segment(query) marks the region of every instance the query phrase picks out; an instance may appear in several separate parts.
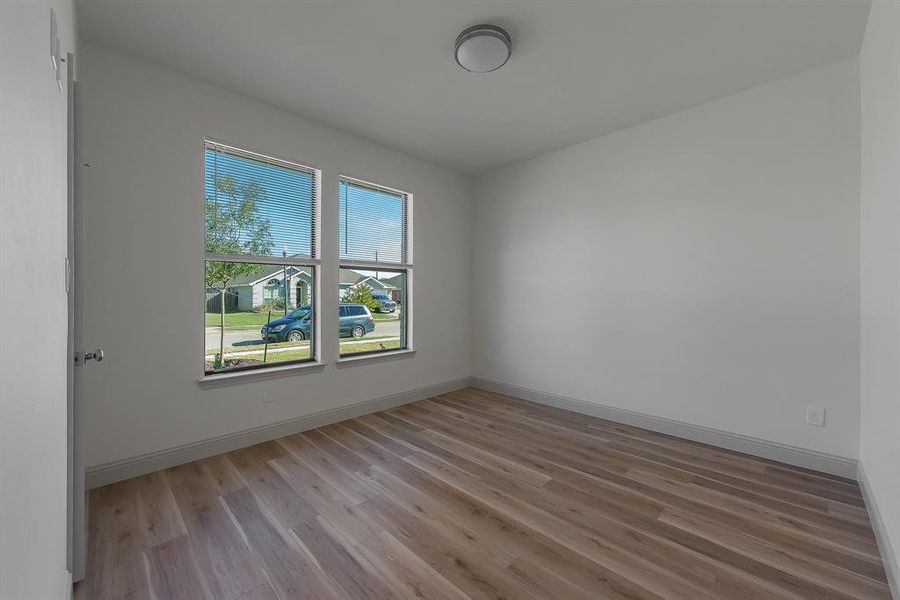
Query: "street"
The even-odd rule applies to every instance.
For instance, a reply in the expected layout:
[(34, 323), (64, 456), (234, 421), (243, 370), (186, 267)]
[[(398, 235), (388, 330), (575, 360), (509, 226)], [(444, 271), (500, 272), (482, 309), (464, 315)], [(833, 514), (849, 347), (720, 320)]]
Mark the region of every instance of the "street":
[[(242, 346), (258, 345), (263, 343), (258, 329), (242, 330), (225, 330), (224, 339), (226, 348), (232, 346), (238, 349)], [(375, 330), (365, 337), (383, 336), (400, 337), (400, 319), (387, 321), (375, 321)], [(205, 331), (206, 349), (219, 348), (219, 327), (206, 327)]]

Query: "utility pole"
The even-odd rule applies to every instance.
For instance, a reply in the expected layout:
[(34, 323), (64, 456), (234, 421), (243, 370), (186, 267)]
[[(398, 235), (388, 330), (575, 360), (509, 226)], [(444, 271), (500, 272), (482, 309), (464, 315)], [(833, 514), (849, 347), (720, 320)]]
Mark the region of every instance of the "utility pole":
[[(283, 277), (284, 299), (284, 315), (287, 316), (288, 309), (289, 293), (288, 283), (286, 273), (286, 264), (283, 264)], [(286, 258), (287, 254), (287, 246), (285, 243), (283, 246), (283, 258), (287, 259)]]

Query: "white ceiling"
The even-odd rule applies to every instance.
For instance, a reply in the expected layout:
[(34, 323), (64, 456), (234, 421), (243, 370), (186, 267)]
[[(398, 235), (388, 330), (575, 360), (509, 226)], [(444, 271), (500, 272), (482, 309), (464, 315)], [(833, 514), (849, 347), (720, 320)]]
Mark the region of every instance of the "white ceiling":
[[(348, 0), (337, 2), (202, 0), (80, 0), (77, 4), (81, 36), (371, 140), (468, 173), (476, 173), (597, 136), (858, 53), (869, 6), (868, 0), (599, 1), (412, 1)], [(513, 56), (501, 70), (488, 74), (467, 73), (453, 62), (453, 42), (462, 28), (483, 22), (501, 25), (513, 38)]]

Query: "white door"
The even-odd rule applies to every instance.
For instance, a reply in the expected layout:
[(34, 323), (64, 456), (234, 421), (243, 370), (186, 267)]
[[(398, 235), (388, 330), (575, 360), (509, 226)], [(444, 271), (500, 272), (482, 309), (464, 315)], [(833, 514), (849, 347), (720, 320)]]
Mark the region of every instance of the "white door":
[(67, 356), (69, 356), (67, 374), (67, 569), (75, 576), (77, 569), (76, 531), (75, 514), (76, 510), (75, 491), (77, 484), (77, 471), (75, 467), (75, 414), (74, 381), (75, 377), (74, 356), (76, 347), (75, 330), (75, 302), (74, 279), (75, 238), (75, 190), (74, 175), (75, 167), (74, 146), (74, 99), (73, 78), (74, 60), (70, 52), (66, 58), (67, 81), (66, 85), (67, 103), (67, 245), (66, 268), (67, 320)]
[(82, 270), (83, 219), (81, 191), (82, 170), (87, 166), (77, 163), (77, 118), (78, 87), (74, 79), (74, 57), (70, 52), (66, 60), (68, 79), (66, 88), (68, 96), (68, 238), (67, 256), (68, 338), (68, 472), (67, 533), (68, 545), (67, 562), (74, 581), (84, 579), (85, 563), (85, 541), (86, 503), (84, 473), (84, 462), (80, 405), (83, 367), (102, 360), (102, 349), (85, 352), (81, 327), (83, 311), (83, 291), (77, 283)]

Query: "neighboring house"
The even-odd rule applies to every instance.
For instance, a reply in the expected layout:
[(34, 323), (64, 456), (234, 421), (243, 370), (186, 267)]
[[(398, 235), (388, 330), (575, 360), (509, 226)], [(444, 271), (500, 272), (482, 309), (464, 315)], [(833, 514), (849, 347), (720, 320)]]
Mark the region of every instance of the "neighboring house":
[(395, 300), (394, 293), (400, 291), (395, 286), (385, 281), (385, 278), (379, 279), (369, 275), (365, 275), (349, 269), (341, 269), (340, 273), (339, 290), (339, 297), (342, 298), (349, 290), (353, 289), (362, 284), (369, 286), (375, 292), (385, 292)]
[(381, 282), (391, 287), (390, 296), (392, 300), (399, 303), (403, 303), (403, 274), (397, 274), (392, 276), (379, 278)]
[[(253, 310), (267, 304), (282, 303), (287, 292), (287, 307), (291, 308), (308, 304), (311, 298), (312, 282), (311, 274), (302, 267), (289, 266), (284, 268), (276, 265), (265, 265), (252, 274), (235, 279), (226, 287), (225, 302), (225, 312)], [(218, 288), (207, 288), (206, 299), (206, 308), (208, 312), (218, 312), (220, 296)], [(283, 285), (285, 276), (287, 277), (287, 286)]]

